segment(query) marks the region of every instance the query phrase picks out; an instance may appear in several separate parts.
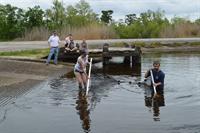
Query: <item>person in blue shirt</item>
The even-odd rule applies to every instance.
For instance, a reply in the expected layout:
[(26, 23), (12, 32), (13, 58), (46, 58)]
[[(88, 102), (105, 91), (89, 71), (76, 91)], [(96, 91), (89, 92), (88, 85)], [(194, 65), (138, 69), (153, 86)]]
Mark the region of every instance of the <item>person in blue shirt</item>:
[(153, 64), (153, 68), (149, 70), (145, 73), (145, 78), (147, 78), (152, 75), (150, 75), (150, 70), (152, 70), (154, 81), (156, 83), (152, 84), (151, 88), (152, 86), (152, 89), (154, 85), (156, 88), (157, 93), (163, 93), (164, 85), (164, 81), (165, 75), (163, 71), (161, 70), (160, 69), (160, 62), (158, 61), (154, 61)]

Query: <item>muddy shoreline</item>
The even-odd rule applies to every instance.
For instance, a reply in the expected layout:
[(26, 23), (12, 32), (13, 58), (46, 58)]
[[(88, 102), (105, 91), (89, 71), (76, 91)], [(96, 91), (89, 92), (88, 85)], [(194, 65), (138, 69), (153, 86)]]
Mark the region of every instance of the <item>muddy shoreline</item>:
[(1, 107), (4, 103), (5, 105), (7, 101), (11, 101), (9, 99), (15, 98), (25, 93), (46, 80), (52, 77), (57, 77), (64, 76), (62, 75), (71, 71), (73, 66), (68, 64), (69, 65), (61, 64), (55, 65), (51, 64), (47, 66), (44, 62), (43, 62), (23, 61), (11, 59), (4, 59), (0, 58), (0, 105)]

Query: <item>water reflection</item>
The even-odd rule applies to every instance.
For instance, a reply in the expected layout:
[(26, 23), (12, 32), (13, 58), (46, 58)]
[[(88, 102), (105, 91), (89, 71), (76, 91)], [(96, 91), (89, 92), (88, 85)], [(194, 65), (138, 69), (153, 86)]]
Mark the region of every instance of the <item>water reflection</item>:
[(58, 79), (54, 79), (50, 80), (49, 84), (52, 89), (56, 89), (62, 87), (63, 83), (63, 79), (62, 81), (61, 78), (56, 78)]
[(85, 133), (89, 133), (90, 131), (90, 126), (91, 120), (89, 115), (90, 115), (89, 105), (87, 100), (87, 96), (85, 95), (85, 91), (83, 89), (79, 89), (78, 95), (76, 103), (76, 108), (78, 116), (79, 114), (80, 119), (82, 122), (82, 127)]
[(2, 116), (1, 118), (1, 112), (0, 115), (0, 124), (4, 122), (6, 119), (7, 113), (7, 109), (5, 109), (4, 111), (3, 109)]
[(165, 106), (164, 92), (163, 91), (159, 92), (154, 96), (153, 90), (149, 88), (144, 88), (145, 92), (144, 94), (145, 106), (147, 106), (151, 112), (152, 109), (153, 113), (153, 120), (156, 121), (160, 121), (160, 110), (159, 108), (163, 106)]
[(141, 65), (139, 65), (132, 67), (129, 65), (122, 63), (108, 62), (110, 63), (102, 66), (100, 64), (96, 64), (94, 68), (93, 66), (94, 69), (92, 69), (92, 72), (97, 73), (103, 73), (105, 75), (124, 75), (139, 76), (141, 75)]
[(103, 72), (103, 74), (114, 75), (125, 75), (140, 76), (141, 74), (141, 66), (136, 66), (132, 67), (126, 64), (122, 63), (111, 63), (108, 65), (104, 65), (102, 70)]
[[(130, 77), (131, 73), (123, 74), (123, 71), (126, 71), (126, 67), (118, 69), (119, 64), (109, 68), (109, 64), (105, 70), (105, 74), (101, 73), (103, 67), (101, 67), (101, 72), (95, 74), (95, 67), (92, 68), (91, 87), (89, 94), (89, 99), (79, 92), (76, 81), (73, 77), (73, 73), (64, 75), (63, 78), (50, 81), (44, 83), (41, 88), (34, 89), (27, 95), (22, 97), (16, 101), (16, 105), (23, 106), (20, 108), (16, 108), (15, 104), (7, 106), (5, 106), (12, 110), (5, 112), (0, 104), (0, 132), (7, 133), (16, 132), (14, 133), (36, 132), (35, 129), (36, 129), (45, 133), (54, 133), (60, 129), (60, 132), (79, 133), (87, 132), (90, 133), (104, 132), (111, 133), (117, 133), (139, 132), (144, 133), (148, 132), (167, 133), (171, 132), (176, 133), (184, 132), (185, 133), (193, 132), (200, 133), (200, 121), (199, 117), (200, 103), (200, 88), (199, 90), (200, 80), (200, 55), (191, 57), (173, 56), (163, 56), (161, 58), (162, 66), (163, 71), (166, 73), (165, 95), (160, 94), (157, 98), (152, 98), (152, 92), (138, 87), (135, 83), (143, 78), (144, 74), (149, 67), (152, 66), (152, 60), (160, 57), (148, 56), (143, 59), (141, 76), (135, 77)], [(120, 71), (122, 75), (112, 75), (112, 73), (108, 74), (109, 71), (116, 72)], [(117, 80), (123, 81), (125, 82), (117, 85)], [(15, 91), (18, 95), (22, 91)], [(167, 103), (167, 107), (161, 108), (161, 107), (166, 105), (165, 101)], [(134, 81), (130, 84), (126, 81)], [(1, 103), (8, 100), (0, 100)], [(13, 128), (7, 128), (14, 124)], [(12, 98), (13, 94), (8, 96)], [(151, 112), (147, 112), (149, 108)], [(167, 102), (165, 100), (167, 96)]]
[(91, 124), (90, 113), (95, 109), (98, 104), (99, 103), (100, 103), (102, 98), (108, 97), (109, 91), (111, 91), (113, 89), (113, 85), (115, 85), (115, 82), (112, 81), (114, 80), (107, 77), (106, 77), (101, 74), (95, 75), (97, 74), (93, 74), (91, 80), (92, 78), (92, 84), (90, 88), (89, 94), (87, 97), (85, 94), (85, 90), (79, 89), (76, 102), (76, 107), (75, 107), (80, 118), (82, 125), (82, 129), (83, 129), (85, 133), (87, 133), (91, 132), (91, 128), (90, 130)]
[(49, 89), (48, 95), (53, 101), (51, 104), (55, 106), (59, 106), (63, 104), (65, 102), (63, 101), (67, 99), (67, 94), (68, 96), (66, 88), (64, 86), (64, 80), (61, 78), (56, 78), (58, 79), (54, 79), (50, 80), (49, 85), (51, 89), (50, 91)]

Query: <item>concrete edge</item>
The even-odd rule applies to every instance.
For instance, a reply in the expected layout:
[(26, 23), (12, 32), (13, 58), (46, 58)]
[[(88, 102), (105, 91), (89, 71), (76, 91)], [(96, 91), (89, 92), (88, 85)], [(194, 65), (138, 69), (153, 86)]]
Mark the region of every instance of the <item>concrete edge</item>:
[[(41, 59), (27, 58), (15, 57), (1, 56), (0, 55), (0, 59), (10, 60), (21, 61), (31, 62), (40, 63), (45, 63), (46, 61), (46, 59)], [(61, 65), (73, 66), (75, 64), (73, 63), (63, 62), (59, 61), (58, 64)]]

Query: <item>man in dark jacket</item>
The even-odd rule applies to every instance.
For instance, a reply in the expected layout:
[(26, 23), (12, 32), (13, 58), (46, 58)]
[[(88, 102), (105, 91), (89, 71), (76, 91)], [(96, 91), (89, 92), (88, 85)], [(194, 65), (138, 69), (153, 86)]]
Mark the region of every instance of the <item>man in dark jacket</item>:
[(151, 77), (150, 70), (152, 70), (154, 81), (155, 83), (152, 85), (152, 89), (154, 84), (155, 88), (156, 86), (156, 91), (159, 93), (163, 93), (164, 85), (164, 81), (165, 75), (163, 71), (161, 70), (160, 69), (160, 62), (158, 61), (154, 61), (153, 64), (153, 69), (148, 70), (145, 74), (145, 78), (149, 77), (150, 75)]

